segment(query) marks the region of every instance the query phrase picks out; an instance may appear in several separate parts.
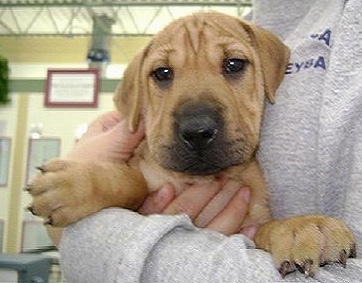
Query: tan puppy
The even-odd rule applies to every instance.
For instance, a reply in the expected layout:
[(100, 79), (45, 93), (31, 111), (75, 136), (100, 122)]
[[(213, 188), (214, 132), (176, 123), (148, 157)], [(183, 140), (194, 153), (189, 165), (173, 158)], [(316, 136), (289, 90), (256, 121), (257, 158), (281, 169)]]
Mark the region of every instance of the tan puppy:
[(167, 182), (173, 184), (178, 194), (191, 185), (199, 182), (210, 183), (226, 179), (232, 179), (250, 188), (252, 194), (248, 214), (243, 226), (261, 225), (255, 239), (257, 246), (272, 253), (277, 266), (283, 276), (299, 267), (308, 275), (313, 275), (320, 264), (331, 262), (339, 262), (344, 265), (348, 257), (355, 256), (354, 237), (344, 224), (334, 219), (316, 215), (298, 217), (281, 221), (271, 221), (266, 187), (255, 157), (259, 139), (259, 134), (265, 98), (274, 103), (275, 92), (281, 82), (289, 56), (289, 50), (275, 36), (261, 28), (228, 16), (215, 13), (199, 13), (173, 22), (151, 40), (150, 44), (130, 63), (115, 99), (116, 106), (128, 121), (130, 130), (135, 132), (141, 119), (145, 124), (146, 138), (137, 150), (135, 157), (127, 164), (79, 162), (58, 160), (47, 163), (41, 169), (43, 174), (36, 177), (28, 188), (34, 199), (31, 209), (34, 213), (43, 217), (54, 226), (65, 226), (106, 207), (117, 206), (133, 209), (137, 209), (150, 191), (156, 190)]

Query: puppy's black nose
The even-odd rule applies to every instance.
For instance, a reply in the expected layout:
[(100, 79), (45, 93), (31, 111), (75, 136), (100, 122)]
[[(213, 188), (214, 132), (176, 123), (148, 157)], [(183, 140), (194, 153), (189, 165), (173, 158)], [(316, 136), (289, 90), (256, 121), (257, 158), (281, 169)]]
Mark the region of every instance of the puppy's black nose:
[(180, 138), (184, 144), (185, 144), (191, 149), (196, 150), (205, 149), (212, 144), (216, 137), (218, 132), (218, 126), (217, 122), (212, 117), (206, 116), (196, 116), (194, 117), (190, 117), (186, 118), (180, 123), (179, 128), (179, 132)]
[(220, 113), (209, 103), (198, 103), (194, 104), (190, 103), (185, 103), (175, 115), (176, 131), (179, 141), (189, 149), (197, 152), (206, 150), (214, 145), (222, 129), (222, 119)]

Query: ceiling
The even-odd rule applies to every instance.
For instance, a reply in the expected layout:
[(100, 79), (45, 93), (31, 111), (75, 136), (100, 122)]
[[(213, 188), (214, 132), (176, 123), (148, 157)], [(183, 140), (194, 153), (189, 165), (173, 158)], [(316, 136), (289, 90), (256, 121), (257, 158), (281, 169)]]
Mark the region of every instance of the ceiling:
[(15, 37), (22, 36), (65, 36), (69, 37), (78, 36), (92, 36), (93, 24), (94, 17), (105, 19), (110, 23), (111, 28), (110, 32), (112, 36), (146, 36), (155, 34), (170, 21), (181, 16), (202, 10), (204, 11), (213, 10), (240, 17), (248, 13), (251, 8), (251, 0), (228, 0), (210, 1), (202, 0), (198, 1), (181, 0), (175, 1), (137, 0), (133, 1), (127, 0), (88, 0), (84, 1), (78, 0), (0, 0), (0, 36), (11, 36)]

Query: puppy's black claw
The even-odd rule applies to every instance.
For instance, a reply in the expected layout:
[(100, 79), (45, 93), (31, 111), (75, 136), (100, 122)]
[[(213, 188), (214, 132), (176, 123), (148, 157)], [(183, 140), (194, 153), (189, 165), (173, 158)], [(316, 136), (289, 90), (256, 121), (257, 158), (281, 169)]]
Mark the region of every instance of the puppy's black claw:
[(45, 166), (43, 165), (39, 166), (34, 167), (41, 172), (40, 173), (44, 174), (45, 172), (46, 174)]
[(32, 190), (32, 186), (30, 185), (26, 185), (23, 189), (23, 191), (28, 192), (30, 192)]
[(297, 264), (298, 270), (305, 275), (306, 278), (310, 277), (314, 277), (314, 274), (312, 270), (313, 264), (313, 260), (309, 259), (307, 259), (301, 264)]
[(278, 269), (279, 273), (281, 274), (282, 278), (286, 278), (284, 277), (288, 274), (290, 266), (290, 262), (286, 260), (284, 261), (283, 261)]
[(350, 251), (349, 257), (351, 258), (355, 258), (357, 257), (356, 244), (354, 243), (351, 248)]
[(44, 225), (46, 225), (53, 226), (53, 219), (50, 215), (46, 220), (45, 218)]
[(341, 251), (338, 262), (343, 268), (346, 268), (347, 257), (347, 253), (344, 249), (343, 251)]
[(37, 215), (33, 207), (34, 206), (30, 206), (26, 209), (35, 216), (37, 216)]

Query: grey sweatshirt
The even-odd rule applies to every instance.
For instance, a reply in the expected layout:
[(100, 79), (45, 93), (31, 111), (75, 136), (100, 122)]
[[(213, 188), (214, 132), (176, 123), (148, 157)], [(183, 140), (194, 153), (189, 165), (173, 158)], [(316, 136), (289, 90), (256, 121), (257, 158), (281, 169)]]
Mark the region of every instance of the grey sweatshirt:
[[(267, 105), (263, 124), (261, 145), (258, 155), (270, 190), (273, 215), (277, 218), (309, 213), (322, 213), (342, 219), (351, 227), (357, 238), (357, 255), (362, 255), (362, 0), (341, 1), (335, 0), (255, 0), (253, 16), (254, 21), (279, 35), (292, 50), (292, 54), (285, 78), (278, 91), (276, 105)], [(321, 268), (314, 278), (305, 279), (301, 273), (290, 274), (282, 280), (274, 266), (270, 255), (254, 248), (253, 243), (241, 235), (228, 237), (212, 231), (195, 228), (186, 215), (173, 216), (155, 215), (146, 217), (123, 209), (108, 209), (70, 226), (64, 231), (60, 248), (63, 271), (69, 282), (168, 282), (212, 282), (362, 282), (362, 258), (348, 260), (346, 270), (337, 264)]]

